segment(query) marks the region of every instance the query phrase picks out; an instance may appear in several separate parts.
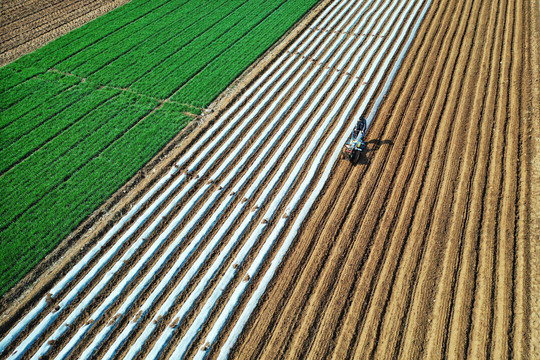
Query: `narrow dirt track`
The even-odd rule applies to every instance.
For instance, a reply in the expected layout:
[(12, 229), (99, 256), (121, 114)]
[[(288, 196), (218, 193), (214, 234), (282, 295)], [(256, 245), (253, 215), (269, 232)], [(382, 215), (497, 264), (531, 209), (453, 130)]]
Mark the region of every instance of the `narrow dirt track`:
[[(289, 41), (231, 102), (191, 135), (160, 180), (149, 184), (122, 218), (97, 236), (68, 266), (57, 270), (44, 297), (27, 301), (1, 324), (0, 357), (17, 358), (206, 358), (430, 358), (455, 357), (488, 358), (529, 358), (529, 194), (531, 103), (530, 55), (530, 4), (524, 0), (486, 1), (326, 1), (320, 3)], [(361, 114), (370, 125), (367, 154), (356, 167), (338, 157), (342, 146)], [(50, 7), (67, 5), (51, 1)]]
[(316, 209), (312, 211), (303, 231), (249, 322), (233, 353), (238, 358), (434, 358), (530, 358), (529, 303), (529, 233), (528, 216), (531, 113), (531, 70), (527, 65), (530, 55), (527, 41), (532, 12), (527, 1), (446, 1), (432, 6), (369, 133), (370, 149), (366, 163), (353, 169), (345, 160), (337, 164)]
[(22, 56), (39, 48), (59, 37), (116, 8), (129, 2), (131, 0), (74, 0), (64, 1), (54, 0), (50, 1), (32, 0), (21, 1), (8, 0), (2, 1), (0, 17), (0, 66), (6, 65)]

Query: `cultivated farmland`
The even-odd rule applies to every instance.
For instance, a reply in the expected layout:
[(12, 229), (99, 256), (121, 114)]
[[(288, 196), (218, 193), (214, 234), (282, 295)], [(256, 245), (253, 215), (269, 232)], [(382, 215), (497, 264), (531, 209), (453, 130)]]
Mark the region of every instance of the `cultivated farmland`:
[(344, 161), (337, 163), (330, 181), (279, 273), (270, 283), (264, 300), (259, 304), (233, 354), (238, 358), (400, 358), (407, 359), (462, 358), (466, 356), (473, 359), (534, 358), (539, 357), (538, 317), (529, 311), (539, 291), (529, 292), (530, 268), (530, 245), (538, 244), (538, 227), (535, 232), (529, 225), (530, 173), (530, 126), (539, 119), (531, 94), (531, 84), (538, 75), (538, 62), (531, 56), (528, 24), (535, 24), (528, 1), (448, 1), (432, 4), (404, 63), (374, 121), (367, 139), (369, 151), (364, 166), (352, 166)]
[[(53, 271), (45, 286), (11, 310), (0, 345), (1, 355), (10, 358), (212, 358), (439, 358), (454, 357), (489, 358), (532, 358), (537, 350), (532, 338), (530, 277), (536, 263), (531, 255), (535, 233), (530, 233), (531, 145), (529, 134), (535, 116), (537, 49), (529, 46), (538, 35), (531, 32), (536, 12), (527, 1), (329, 1), (322, 1), (294, 33), (234, 91), (178, 149), (172, 150), (163, 172), (138, 190), (134, 201), (124, 207), (120, 216), (98, 226), (88, 246)], [(368, 150), (357, 167), (340, 158), (341, 148), (361, 114), (369, 123)], [(172, 106), (186, 106), (170, 118), (206, 106), (203, 100), (172, 101), (181, 90), (171, 96)], [(151, 77), (129, 83), (157, 94), (168, 92), (164, 74), (164, 89), (150, 87)], [(136, 96), (121, 100), (139, 110), (148, 103)], [(46, 75), (61, 77), (54, 84), (69, 82), (64, 72), (49, 71)], [(130, 95), (113, 86), (102, 88), (120, 96)]]
[(0, 210), (0, 293), (4, 293), (147, 162), (246, 68), (281, 36), (317, 1), (261, 0), (207, 1), (162, 0), (158, 1), (136, 0), (78, 29), (34, 52), (0, 69), (0, 128), (2, 132), (0, 139), (0, 195), (3, 200)]
[[(114, 228), (109, 231), (49, 293), (48, 298), (64, 298), (49, 312), (50, 300), (44, 298), (4, 340), (16, 358), (25, 354), (89, 357), (100, 351), (102, 355), (155, 356), (167, 350), (175, 358), (183, 352), (197, 352), (201, 326), (215, 324), (206, 342), (213, 345), (230, 315), (257, 275), (266, 274), (259, 290), (252, 295), (250, 306), (254, 306), (291, 243), (308, 210), (320, 191), (353, 125), (348, 119), (356, 118), (366, 110), (372, 98), (382, 91), (377, 84), (392, 81), (430, 2), (379, 2), (335, 2), (326, 4), (319, 15), (244, 92), (186, 151), (167, 175), (148, 192)], [(22, 338), (17, 333), (36, 321), (40, 324)], [(293, 228), (285, 238), (282, 232), (292, 224)], [(266, 270), (269, 259), (276, 255), (271, 268)], [(136, 83), (147, 87), (146, 80)], [(157, 91), (167, 91), (165, 85)]]

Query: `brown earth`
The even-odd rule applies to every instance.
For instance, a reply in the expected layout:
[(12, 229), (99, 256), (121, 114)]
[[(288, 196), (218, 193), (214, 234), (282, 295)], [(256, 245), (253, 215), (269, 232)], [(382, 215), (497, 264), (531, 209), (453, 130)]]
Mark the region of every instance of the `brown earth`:
[[(432, 358), (449, 357), (534, 358), (538, 350), (531, 338), (538, 329), (536, 283), (530, 271), (539, 271), (531, 254), (538, 246), (536, 228), (529, 229), (535, 211), (531, 178), (538, 179), (538, 172), (531, 167), (532, 151), (531, 132), (538, 116), (538, 75), (533, 76), (538, 66), (533, 27), (539, 29), (530, 3), (522, 0), (493, 2), (449, 0), (432, 4), (369, 132), (367, 156), (355, 167), (344, 159), (335, 165), (331, 177), (232, 351), (235, 358)], [(196, 174), (209, 160), (205, 158), (187, 178), (196, 180), (194, 187), (129, 260), (61, 337), (48, 342), (52, 345), (49, 355), (54, 358), (80, 327), (94, 325), (69, 356), (76, 359), (99, 333), (114, 324), (108, 339), (94, 354), (99, 359), (130, 321), (140, 322), (117, 356), (125, 355), (132, 341), (150, 324), (158, 324), (139, 355), (142, 359), (166, 328), (177, 328), (175, 336), (163, 353), (169, 357), (229, 267), (238, 271), (189, 349), (188, 357), (203, 349), (214, 359), (282, 242), (280, 238), (259, 273), (251, 276), (245, 273), (263, 244), (259, 241), (243, 264), (232, 263), (235, 254), (260, 222), (269, 225), (260, 238), (265, 239), (278, 220), (262, 218), (269, 201), (261, 205), (254, 221), (182, 324), (174, 316), (245, 217), (259, 194), (247, 199), (245, 186), (235, 195), (231, 188), (254, 163), (255, 157), (250, 157), (194, 231), (190, 233), (130, 310), (123, 314), (116, 311), (195, 213), (189, 213), (101, 318), (92, 318), (92, 313), (144, 255), (196, 191), (212, 181), (212, 192), (223, 190), (217, 186), (239, 161), (219, 177)], [(34, 288), (25, 298), (20, 287), (6, 298), (21, 300), (20, 305), (0, 304), (4, 313), (0, 328), (7, 332), (104, 234), (209, 128), (267, 68), (320, 12), (338, 3), (324, 0), (290, 33), (210, 108), (216, 110), (184, 141), (185, 131), (69, 239), (68, 244), (83, 239), (52, 267), (57, 258), (43, 262), (47, 280)], [(156, 316), (158, 310), (235, 207), (246, 202), (250, 204), (211, 255), (203, 270), (192, 280), (167, 314)], [(148, 313), (138, 310), (220, 203), (231, 198), (233, 203), (174, 277)], [(25, 356), (30, 356), (57, 329), (145, 230), (142, 226), (41, 336)], [(45, 310), (6, 349), (11, 352), (46, 314), (58, 311), (57, 305), (143, 211), (136, 214), (65, 289), (51, 297)], [(207, 344), (205, 338), (236, 287), (245, 282), (252, 282), (215, 345)], [(277, 217), (294, 220), (297, 215), (280, 206)], [(185, 187), (183, 183), (158, 209), (163, 209)], [(275, 198), (285, 179), (280, 180), (269, 196)], [(276, 88), (276, 99), (290, 96)], [(314, 73), (322, 72), (313, 63), (307, 68)], [(209, 172), (219, 167), (224, 152)], [(293, 63), (311, 61), (298, 56)], [(167, 184), (183, 174), (183, 167)], [(251, 109), (246, 116), (261, 116)], [(275, 167), (263, 185), (277, 172)], [(156, 211), (150, 220), (160, 219)], [(238, 146), (241, 136), (230, 147)]]
[(336, 164), (333, 176), (298, 240), (269, 286), (264, 302), (259, 304), (234, 352), (235, 358), (442, 358), (538, 358), (538, 311), (531, 317), (531, 302), (538, 304), (538, 276), (532, 278), (535, 287), (531, 295), (531, 260), (538, 275), (537, 256), (531, 256), (531, 246), (538, 247), (538, 226), (530, 231), (531, 173), (531, 126), (538, 126), (538, 100), (533, 101), (531, 90), (538, 92), (538, 24), (533, 1), (446, 1), (433, 4), (368, 135), (369, 150), (367, 163), (353, 168), (345, 161)]
[(131, 0), (53, 0), (49, 1), (37, 0), (3, 0), (1, 4), (0, 21), (0, 67), (14, 61), (20, 57), (41, 47), (59, 37), (116, 8), (129, 2)]
[(531, 271), (530, 276), (530, 288), (531, 308), (529, 312), (530, 316), (529, 322), (530, 326), (529, 330), (531, 334), (531, 358), (540, 358), (540, 241), (538, 241), (540, 232), (540, 120), (540, 77), (540, 2), (533, 2), (531, 12), (530, 55), (530, 59), (532, 91), (532, 103), (530, 111), (530, 115), (532, 119), (532, 128), (530, 134), (532, 142), (531, 151), (531, 182), (530, 188), (531, 212), (529, 216), (531, 223), (530, 228), (531, 234), (530, 267)]

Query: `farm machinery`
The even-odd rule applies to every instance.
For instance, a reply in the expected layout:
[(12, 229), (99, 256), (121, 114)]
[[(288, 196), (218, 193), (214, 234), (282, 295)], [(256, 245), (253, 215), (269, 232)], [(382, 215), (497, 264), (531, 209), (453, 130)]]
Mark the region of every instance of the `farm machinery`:
[(366, 129), (366, 121), (362, 116), (358, 121), (349, 139), (345, 145), (342, 153), (343, 157), (347, 158), (354, 164), (356, 164), (360, 158), (361, 153), (365, 150), (366, 145), (363, 139)]

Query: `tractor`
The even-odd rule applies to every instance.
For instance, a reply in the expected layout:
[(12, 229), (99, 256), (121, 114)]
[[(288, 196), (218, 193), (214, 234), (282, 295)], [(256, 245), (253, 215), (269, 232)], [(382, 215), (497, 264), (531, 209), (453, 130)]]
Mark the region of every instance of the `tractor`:
[(365, 150), (366, 145), (363, 139), (366, 129), (366, 120), (362, 117), (358, 121), (349, 139), (345, 145), (342, 153), (344, 157), (350, 159), (351, 163), (355, 164), (359, 161), (361, 153)]

